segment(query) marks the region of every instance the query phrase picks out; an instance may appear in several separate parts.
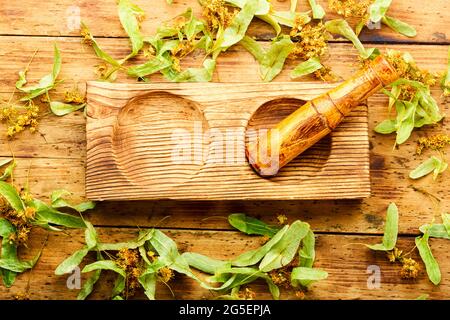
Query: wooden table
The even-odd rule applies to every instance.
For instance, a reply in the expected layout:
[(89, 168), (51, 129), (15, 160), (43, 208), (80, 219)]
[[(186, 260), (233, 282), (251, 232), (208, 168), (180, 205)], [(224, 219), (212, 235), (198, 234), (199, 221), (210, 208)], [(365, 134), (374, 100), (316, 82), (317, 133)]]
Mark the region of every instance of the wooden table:
[[(139, 227), (159, 227), (175, 239), (181, 250), (189, 250), (220, 258), (229, 258), (261, 244), (261, 238), (245, 236), (231, 229), (226, 220), (228, 213), (242, 212), (274, 223), (278, 213), (286, 214), (290, 222), (299, 219), (310, 223), (317, 236), (317, 266), (329, 271), (329, 278), (314, 285), (306, 295), (307, 299), (413, 299), (426, 292), (433, 299), (450, 299), (450, 258), (449, 241), (431, 239), (432, 249), (441, 266), (442, 282), (439, 287), (432, 285), (423, 271), (416, 281), (399, 279), (399, 264), (390, 264), (383, 253), (374, 253), (358, 243), (379, 243), (383, 231), (386, 208), (390, 202), (396, 202), (400, 212), (400, 237), (398, 246), (407, 251), (413, 248), (418, 227), (439, 216), (429, 198), (414, 190), (413, 186), (423, 188), (441, 199), (441, 210), (450, 212), (448, 171), (435, 183), (429, 177), (413, 183), (407, 176), (410, 170), (426, 158), (414, 154), (417, 138), (439, 132), (449, 132), (450, 126), (446, 119), (442, 125), (416, 130), (409, 141), (397, 149), (393, 149), (394, 137), (375, 134), (372, 128), (387, 116), (387, 97), (379, 93), (369, 100), (372, 196), (361, 201), (186, 201), (108, 202), (100, 204), (86, 217), (97, 226), (104, 242), (134, 238)], [(29, 0), (13, 0), (0, 3), (0, 100), (8, 100), (18, 76), (18, 71), (24, 69), (35, 50), (39, 50), (30, 67), (29, 80), (34, 81), (50, 71), (53, 55), (53, 42), (57, 42), (62, 52), (63, 66), (60, 78), (65, 80), (51, 96), (58, 97), (76, 84), (84, 90), (85, 81), (96, 79), (94, 66), (100, 63), (90, 48), (80, 44), (79, 31), (73, 29), (78, 12), (106, 51), (118, 58), (129, 53), (129, 45), (118, 19), (114, 1), (72, 0), (47, 1)], [(85, 119), (81, 111), (61, 118), (48, 114), (41, 119), (38, 133), (32, 134), (26, 132), (9, 141), (4, 138), (5, 126), (1, 126), (0, 157), (9, 157), (13, 151), (18, 161), (15, 178), (17, 183), (25, 183), (28, 176), (31, 190), (36, 197), (47, 199), (52, 190), (62, 188), (72, 191), (76, 200), (84, 197), (85, 149)], [(435, 0), (431, 2), (396, 0), (389, 13), (417, 27), (418, 35), (411, 39), (400, 36), (386, 28), (363, 33), (360, 38), (374, 46), (409, 51), (421, 66), (432, 71), (443, 71), (446, 67), (450, 19), (450, 3), (446, 0)], [(79, 291), (66, 288), (66, 278), (53, 275), (57, 265), (82, 245), (83, 231), (77, 230), (67, 233), (49, 233), (40, 261), (32, 272), (22, 274), (10, 290), (0, 285), (0, 298), (8, 299), (28, 288), (33, 299), (74, 299)], [(219, 57), (214, 82), (260, 81), (257, 63), (241, 46), (235, 46)], [(148, 14), (143, 26), (144, 34), (152, 34), (159, 23), (172, 17), (191, 6), (199, 13), (197, 0), (175, 0), (171, 7), (163, 0), (135, 0)], [(357, 67), (357, 51), (348, 43), (338, 38), (332, 42), (328, 64), (342, 77), (348, 77)], [(211, 298), (212, 294), (180, 275), (171, 285), (176, 299)], [(31, 257), (40, 249), (47, 236), (47, 232), (34, 230), (28, 250), (22, 250), (24, 257)], [(250, 33), (264, 44), (274, 35), (268, 26), (257, 22), (251, 26)], [(381, 267), (381, 287), (369, 289), (367, 269), (371, 264)], [(98, 285), (94, 298), (107, 298), (113, 281), (107, 278)], [(259, 283), (253, 286), (258, 298), (270, 298), (267, 288)], [(162, 284), (157, 290), (157, 298), (172, 299), (172, 293)], [(432, 90), (444, 111), (448, 113), (448, 106), (441, 97), (442, 90), (436, 88)], [(290, 62), (276, 81), (289, 81), (289, 72), (295, 64)], [(186, 59), (186, 66), (198, 66), (201, 58), (195, 54)], [(287, 9), (290, 2), (283, 0), (273, 0), (275, 7)], [(136, 81), (121, 74), (116, 82), (132, 82)], [(293, 292), (283, 292), (282, 299), (295, 299)], [(306, 0), (301, 0), (299, 6), (306, 11)], [(336, 17), (329, 13), (328, 19)]]

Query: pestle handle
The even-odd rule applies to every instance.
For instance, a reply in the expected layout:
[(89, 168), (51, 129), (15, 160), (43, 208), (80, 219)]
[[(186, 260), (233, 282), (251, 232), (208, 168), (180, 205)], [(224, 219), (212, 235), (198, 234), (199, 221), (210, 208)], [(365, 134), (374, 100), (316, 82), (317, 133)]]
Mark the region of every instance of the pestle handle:
[(308, 102), (281, 121), (273, 128), (258, 135), (256, 139), (248, 142), (246, 146), (246, 155), (250, 164), (260, 176), (275, 176), (281, 168), (335, 129), (345, 116), (369, 97), (399, 78), (398, 73), (384, 57), (380, 55), (360, 70), (352, 77), (331, 90)]

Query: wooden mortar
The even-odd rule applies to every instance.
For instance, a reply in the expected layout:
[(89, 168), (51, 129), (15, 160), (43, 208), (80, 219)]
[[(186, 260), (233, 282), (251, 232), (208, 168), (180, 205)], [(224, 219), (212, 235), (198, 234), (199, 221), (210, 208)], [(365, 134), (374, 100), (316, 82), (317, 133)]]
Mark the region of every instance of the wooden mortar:
[(272, 129), (258, 134), (257, 138), (246, 143), (246, 155), (250, 164), (260, 176), (272, 176), (277, 174), (280, 169), (333, 130), (353, 109), (382, 88), (397, 80), (399, 76), (397, 72), (385, 58), (380, 55), (368, 64), (349, 79), (330, 91), (306, 103), (280, 122)]

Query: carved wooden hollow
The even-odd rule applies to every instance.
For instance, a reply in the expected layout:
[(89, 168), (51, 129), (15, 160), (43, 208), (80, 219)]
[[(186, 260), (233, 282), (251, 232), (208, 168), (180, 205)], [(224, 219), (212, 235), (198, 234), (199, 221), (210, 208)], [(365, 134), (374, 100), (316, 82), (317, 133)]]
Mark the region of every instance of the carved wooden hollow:
[(367, 106), (359, 106), (333, 132), (286, 166), (281, 169), (277, 176), (267, 179), (259, 177), (248, 164), (245, 154), (245, 145), (259, 129), (269, 129), (307, 101), (333, 88), (336, 84), (312, 83), (191, 83), (112, 84), (100, 82), (88, 82), (86, 196), (93, 200), (134, 200), (157, 199), (225, 200), (242, 199), (323, 199), (362, 198), (370, 195)]

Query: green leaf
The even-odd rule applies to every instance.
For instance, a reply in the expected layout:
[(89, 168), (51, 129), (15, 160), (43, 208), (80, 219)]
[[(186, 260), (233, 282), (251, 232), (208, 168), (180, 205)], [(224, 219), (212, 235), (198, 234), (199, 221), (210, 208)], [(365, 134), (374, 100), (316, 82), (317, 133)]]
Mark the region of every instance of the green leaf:
[(84, 221), (86, 226), (85, 233), (85, 241), (87, 246), (90, 250), (97, 247), (98, 245), (98, 238), (97, 233), (94, 227), (90, 222), (86, 221)]
[(321, 5), (317, 4), (316, 0), (308, 0), (312, 10), (314, 20), (315, 19), (323, 19), (324, 15), (325, 17), (325, 12)]
[(423, 162), (415, 169), (410, 172), (409, 177), (412, 179), (418, 179), (423, 177), (429, 174), (434, 171), (435, 173), (434, 179), (436, 179), (438, 174), (442, 173), (447, 167), (448, 165), (440, 159), (434, 156), (433, 156)]
[(327, 31), (334, 34), (338, 34), (350, 40), (358, 51), (361, 58), (366, 59), (370, 59), (379, 54), (379, 50), (374, 48), (368, 49), (366, 50), (361, 42), (350, 26), (346, 20), (342, 19), (338, 19), (334, 20), (328, 21), (324, 24)]
[(108, 270), (113, 271), (125, 278), (126, 274), (124, 270), (117, 266), (115, 262), (110, 260), (100, 260), (102, 261), (97, 261), (93, 263), (87, 265), (83, 268), (82, 272), (85, 273), (97, 270)]
[(142, 287), (144, 288), (146, 296), (151, 300), (155, 300), (157, 274), (154, 272), (150, 273), (148, 273), (140, 276), (138, 280)]
[[(99, 279), (101, 274), (101, 269), (94, 271), (92, 275), (85, 281), (80, 291), (77, 296), (77, 300), (84, 300), (91, 294), (93, 290), (95, 285)], [(97, 260), (103, 260), (103, 258), (100, 252), (97, 252)]]
[(54, 114), (58, 116), (63, 116), (81, 109), (85, 107), (87, 103), (77, 104), (71, 104), (65, 103), (58, 101), (51, 101), (50, 104), (50, 108), (53, 113)]
[[(116, 298), (116, 301), (118, 297), (116, 297), (124, 291), (126, 284), (126, 277), (123, 276), (119, 274), (116, 279), (112, 292), (111, 296)], [(120, 296), (119, 298), (121, 298)]]
[(276, 244), (283, 238), (289, 228), (290, 227), (286, 225), (265, 244), (258, 249), (248, 251), (240, 255), (232, 261), (232, 266), (250, 266), (255, 264), (259, 262), (272, 248)]
[(264, 81), (269, 82), (273, 80), (282, 70), (286, 59), (294, 48), (294, 45), (289, 36), (282, 36), (273, 40), (268, 51), (264, 51), (257, 42), (249, 37), (247, 36), (239, 43), (251, 53), (260, 64), (261, 77)]
[(447, 69), (442, 79), (441, 84), (442, 89), (444, 92), (444, 96), (450, 96), (450, 48), (449, 46), (448, 56), (448, 60)]
[(427, 232), (422, 236), (416, 237), (415, 242), (416, 246), (423, 261), (425, 265), (428, 276), (431, 282), (436, 285), (440, 284), (441, 278), (441, 274), (440, 269), (438, 263), (434, 257), (428, 242), (429, 236)]
[(161, 57), (156, 57), (152, 59), (143, 64), (135, 66), (129, 68), (127, 72), (129, 76), (141, 78), (155, 73), (164, 69), (171, 66), (172, 64), (173, 63), (169, 60)]
[[(256, 5), (258, 10), (254, 13), (257, 15), (264, 15), (269, 13), (271, 9), (271, 4), (269, 0), (258, 0)], [(225, 2), (233, 6), (243, 9), (245, 5), (250, 1), (248, 0), (225, 0)]]
[(284, 235), (280, 241), (273, 246), (270, 250), (264, 257), (261, 262), (259, 268), (261, 271), (266, 272), (276, 269), (280, 268), (290, 263), (294, 258), (298, 251), (299, 246), (301, 241), (307, 234), (310, 229), (309, 224), (299, 221), (295, 221), (289, 228)]
[(299, 20), (304, 22), (305, 24), (310, 22), (311, 18), (309, 14), (307, 13), (300, 13), (289, 11), (275, 11), (271, 13), (271, 17), (278, 23), (285, 26), (292, 28), (296, 25), (296, 20)]
[(7, 179), (12, 175), (13, 171), (16, 166), (16, 161), (13, 159), (6, 159), (6, 161), (2, 161), (4, 162), (0, 163), (0, 167), (10, 162), (11, 162), (6, 168), (3, 173), (0, 177), (0, 181), (3, 181)]
[(134, 56), (142, 49), (144, 43), (142, 35), (140, 31), (140, 24), (139, 19), (145, 15), (145, 12), (140, 8), (129, 0), (119, 0), (118, 7), (118, 13), (122, 26), (129, 37), (132, 45), (132, 52), (125, 60)]
[(12, 233), (16, 232), (16, 228), (6, 219), (4, 218), (0, 218), (0, 237), (5, 238), (9, 237)]
[(14, 284), (17, 274), (18, 273), (9, 270), (3, 269), (0, 268), (0, 279), (1, 277), (5, 286), (5, 287), (9, 288)]
[(231, 267), (231, 261), (225, 261), (214, 259), (197, 253), (187, 252), (182, 254), (182, 256), (188, 264), (191, 267), (201, 271), (205, 273), (212, 274), (216, 274), (217, 270), (222, 269), (226, 267)]
[(297, 287), (301, 286), (305, 287), (309, 286), (312, 282), (326, 279), (328, 277), (328, 273), (325, 271), (320, 269), (307, 267), (297, 267), (292, 270), (291, 277), (291, 282), (292, 286)]
[(82, 261), (87, 254), (88, 254), (89, 250), (86, 246), (83, 248), (74, 252), (71, 256), (66, 259), (57, 267), (55, 271), (55, 275), (61, 275), (72, 272)]
[(299, 252), (300, 262), (299, 266), (301, 267), (305, 267), (310, 268), (313, 266), (315, 258), (315, 238), (314, 234), (310, 229), (304, 238), (303, 237), (301, 249)]
[(381, 20), (383, 24), (387, 25), (388, 27), (401, 34), (408, 37), (415, 37), (417, 34), (417, 32), (414, 27), (413, 27), (406, 23), (394, 18), (388, 16), (384, 16)]
[(174, 77), (169, 79), (175, 82), (207, 82), (211, 81), (216, 64), (216, 61), (212, 59), (206, 59), (203, 63), (203, 68), (189, 68), (178, 74)]
[(276, 36), (279, 36), (282, 30), (280, 25), (276, 18), (271, 14), (268, 14), (264, 15), (258, 15), (257, 17), (267, 23), (271, 25), (276, 33)]
[(320, 61), (321, 60), (317, 57), (313, 57), (303, 62), (296, 66), (291, 73), (291, 78), (294, 79), (305, 76), (306, 75), (311, 74), (318, 70), (319, 70), (324, 67), (323, 66)]
[(232, 214), (228, 216), (228, 221), (230, 225), (242, 232), (251, 235), (260, 235), (267, 236), (271, 238), (278, 232), (280, 228), (276, 227), (272, 227), (258, 219), (247, 216), (244, 214)]
[(13, 244), (9, 244), (9, 240), (4, 238), (2, 242), (2, 255), (0, 259), (0, 268), (12, 271), (17, 273), (21, 273), (27, 270), (32, 268), (40, 258), (41, 252), (38, 253), (33, 259), (26, 261), (20, 261), (17, 256), (17, 247)]
[(374, 129), (375, 132), (382, 134), (389, 134), (397, 131), (397, 124), (396, 120), (388, 119), (387, 119), (377, 125)]
[(58, 190), (56, 190), (52, 192), (51, 199), (53, 209), (54, 208), (65, 208), (65, 207), (73, 209), (76, 211), (81, 213), (87, 210), (93, 209), (95, 206), (95, 202), (89, 201), (80, 203), (76, 205), (72, 205), (63, 199), (63, 197), (67, 196), (72, 194), (69, 191), (62, 189)]
[(428, 233), (429, 237), (437, 238), (441, 238), (450, 240), (450, 234), (448, 233), (446, 228), (444, 224), (433, 224), (431, 225), (422, 225), (419, 229), (423, 234)]
[(82, 288), (77, 296), (77, 300), (84, 300), (91, 294), (93, 290), (95, 285), (99, 279), (101, 274), (101, 270), (97, 270), (93, 272), (93, 273), (84, 283)]
[(414, 300), (428, 300), (429, 296), (428, 294), (423, 294), (419, 296)]
[[(58, 47), (55, 42), (54, 47), (54, 60), (53, 65), (52, 72), (39, 80), (38, 84), (33, 86), (23, 87), (23, 84), (25, 84), (24, 79), (20, 79), (16, 84), (16, 88), (21, 91), (27, 94), (26, 96), (21, 99), (21, 101), (26, 101), (31, 100), (41, 95), (46, 93), (50, 90), (53, 89), (56, 84), (56, 80), (60, 72), (61, 68), (61, 55)], [(22, 78), (25, 74), (19, 76)]]
[(150, 230), (142, 231), (139, 235), (139, 236), (136, 240), (127, 242), (114, 243), (110, 244), (99, 243), (96, 248), (101, 251), (117, 251), (123, 249), (134, 249), (138, 248), (142, 246), (153, 237), (155, 230), (156, 229), (148, 229)]
[(379, 22), (385, 15), (389, 8), (392, 2), (392, 0), (375, 0), (373, 4), (369, 7), (370, 20), (375, 23)]
[(117, 68), (121, 67), (121, 63), (119, 62), (104, 51), (101, 49), (97, 42), (94, 38), (88, 27), (82, 21), (81, 26), (81, 32), (84, 37), (85, 37), (85, 41), (89, 43), (93, 48), (96, 55), (101, 59), (107, 63)]
[(398, 113), (397, 122), (398, 126), (397, 131), (396, 143), (400, 145), (408, 140), (415, 126), (415, 114), (417, 107), (418, 102), (416, 101), (411, 102), (407, 101), (401, 101), (403, 102), (397, 101), (404, 105), (406, 110), (405, 114)]
[(34, 223), (39, 224), (48, 224), (57, 226), (61, 226), (69, 228), (85, 228), (86, 226), (83, 220), (79, 217), (64, 213), (54, 209), (43, 202), (37, 199), (33, 199), (31, 206), (36, 209), (36, 215)]
[(450, 237), (450, 214), (446, 213), (442, 214), (442, 216), (443, 224), (446, 230), (449, 237)]
[(220, 45), (220, 50), (223, 51), (242, 40), (253, 18), (258, 11), (259, 7), (259, 0), (247, 0), (240, 11), (234, 17), (230, 25), (224, 30), (222, 38), (218, 42)]
[(395, 203), (391, 203), (387, 210), (387, 214), (385, 228), (382, 242), (381, 244), (369, 245), (365, 245), (372, 250), (387, 251), (393, 250), (397, 242), (398, 230), (398, 209)]
[(23, 212), (25, 209), (25, 205), (19, 195), (17, 191), (12, 185), (2, 181), (0, 181), (0, 196), (3, 196), (5, 199), (15, 211), (19, 212)]

